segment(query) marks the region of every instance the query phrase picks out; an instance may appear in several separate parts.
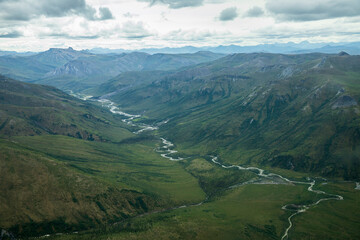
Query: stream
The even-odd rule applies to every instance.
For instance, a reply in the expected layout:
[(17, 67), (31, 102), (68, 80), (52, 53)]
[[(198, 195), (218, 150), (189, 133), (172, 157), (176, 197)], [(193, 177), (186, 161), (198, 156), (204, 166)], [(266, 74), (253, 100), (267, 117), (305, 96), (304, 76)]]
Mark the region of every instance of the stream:
[(270, 173), (266, 174), (264, 170), (259, 168), (253, 167), (244, 167), (236, 165), (224, 165), (218, 162), (218, 158), (213, 156), (211, 161), (216, 164), (222, 166), (220, 167), (228, 169), (231, 168), (236, 168), (240, 170), (248, 170), (257, 173), (258, 177), (268, 178), (272, 178), (276, 177), (281, 179), (287, 183), (292, 184), (304, 184), (310, 186), (306, 189), (310, 192), (313, 192), (317, 194), (321, 194), (327, 196), (313, 203), (307, 205), (303, 205), (287, 204), (282, 207), (283, 210), (293, 211), (295, 212), (288, 217), (288, 221), (289, 225), (282, 236), (281, 240), (287, 239), (289, 230), (292, 228), (293, 224), (291, 220), (294, 216), (304, 212), (310, 208), (310, 207), (318, 205), (320, 202), (330, 200), (343, 200), (343, 197), (339, 195), (330, 194), (323, 191), (318, 190), (314, 190), (313, 188), (317, 181), (313, 180), (308, 182), (293, 181), (278, 174)]
[[(225, 165), (219, 162), (218, 157), (214, 156), (207, 156), (211, 158), (211, 162), (225, 169), (233, 168), (244, 171), (250, 171), (254, 173), (263, 180), (267, 181), (257, 181), (251, 180), (247, 182), (230, 187), (232, 188), (247, 184), (296, 184), (309, 185), (307, 189), (308, 191), (319, 195), (323, 195), (324, 197), (310, 204), (305, 205), (287, 204), (281, 207), (284, 210), (293, 212), (288, 218), (288, 226), (280, 239), (282, 240), (288, 239), (289, 232), (293, 226), (292, 218), (297, 215), (305, 212), (312, 207), (317, 205), (324, 201), (333, 200), (341, 200), (345, 199), (341, 195), (330, 194), (320, 190), (313, 190), (317, 180), (308, 178), (306, 182), (291, 180), (278, 174), (270, 173), (265, 173), (265, 170), (255, 167), (244, 167), (237, 165)], [(159, 125), (168, 123), (168, 119), (157, 126), (148, 125), (141, 123), (134, 123), (134, 119), (139, 119), (142, 115), (134, 115), (123, 112), (115, 105), (115, 103), (107, 99), (100, 99), (99, 102), (105, 107), (109, 108), (112, 113), (127, 117), (121, 121), (132, 126), (136, 126), (141, 129), (133, 133), (138, 134), (147, 131), (157, 130)], [(181, 161), (187, 159), (180, 157), (172, 157), (171, 155), (179, 152), (175, 150), (173, 150), (174, 144), (165, 138), (161, 138), (163, 145), (155, 150), (160, 153), (161, 157), (165, 158), (171, 161)], [(207, 199), (199, 203), (179, 206), (161, 211), (151, 212), (140, 216), (172, 210), (176, 209), (202, 205)], [(360, 184), (357, 182), (355, 188), (360, 190)], [(90, 99), (87, 96), (85, 100)], [(327, 180), (322, 178), (323, 180)]]

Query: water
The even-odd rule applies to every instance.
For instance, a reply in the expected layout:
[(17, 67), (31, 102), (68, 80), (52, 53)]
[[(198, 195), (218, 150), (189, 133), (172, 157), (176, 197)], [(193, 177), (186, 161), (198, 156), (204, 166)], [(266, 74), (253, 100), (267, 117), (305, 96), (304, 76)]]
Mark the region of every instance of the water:
[[(309, 177), (307, 182), (295, 181), (289, 179), (278, 174), (270, 173), (265, 173), (265, 170), (255, 167), (243, 167), (239, 165), (225, 165), (219, 162), (217, 156), (208, 156), (211, 157), (211, 162), (220, 166), (225, 169), (229, 169), (233, 168), (244, 171), (250, 171), (258, 175), (258, 177), (270, 180), (266, 183), (280, 184), (279, 179), (282, 183), (293, 184), (299, 184), (310, 185), (307, 189), (309, 191), (320, 195), (324, 195), (324, 198), (322, 198), (317, 201), (310, 204), (304, 205), (287, 204), (281, 207), (283, 210), (295, 212), (288, 217), (288, 222), (289, 224), (282, 236), (281, 240), (287, 239), (289, 232), (293, 226), (292, 218), (297, 215), (305, 212), (312, 207), (317, 205), (324, 201), (333, 200), (341, 200), (345, 199), (341, 195), (330, 194), (323, 191), (313, 189), (316, 183), (315, 179), (311, 180)], [(134, 115), (123, 112), (115, 105), (115, 103), (107, 99), (97, 100), (102, 103), (103, 106), (109, 108), (112, 113), (127, 117), (122, 121), (132, 126), (136, 126), (142, 129), (133, 133), (138, 134), (147, 131), (152, 131), (157, 130), (159, 125), (166, 124), (169, 120), (164, 121), (156, 126), (139, 123), (135, 124), (133, 120), (140, 118), (142, 115)], [(165, 138), (161, 138), (163, 146), (156, 149), (162, 157), (171, 161), (181, 161), (187, 159), (180, 157), (173, 157), (171, 156), (179, 151), (173, 150), (174, 144)], [(202, 205), (207, 199), (205, 201), (188, 205), (184, 205), (165, 210), (163, 211)], [(247, 184), (259, 184), (259, 182), (254, 180), (249, 181), (235, 186), (229, 187), (232, 188)], [(360, 190), (360, 183), (356, 183), (355, 189)], [(84, 100), (90, 99), (85, 97)]]

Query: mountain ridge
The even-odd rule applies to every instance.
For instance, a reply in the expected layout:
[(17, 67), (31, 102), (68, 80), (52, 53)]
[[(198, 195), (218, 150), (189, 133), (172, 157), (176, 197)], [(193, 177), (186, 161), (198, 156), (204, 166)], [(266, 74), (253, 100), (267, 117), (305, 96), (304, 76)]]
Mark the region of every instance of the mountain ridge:
[(151, 55), (146, 53), (138, 52), (125, 53), (109, 55), (102, 55), (90, 53), (86, 51), (77, 51), (71, 48), (64, 49), (52, 48), (47, 51), (30, 56), (25, 57), (17, 56), (6, 56), (0, 57), (0, 73), (21, 80), (35, 83), (51, 85), (66, 90), (81, 90), (98, 85), (111, 78), (123, 72), (131, 71), (154, 70), (170, 70), (184, 67), (199, 63), (213, 60), (225, 56), (222, 54), (217, 54), (209, 52), (201, 52), (190, 54), (157, 54)]
[[(233, 54), (217, 60), (173, 72), (163, 73), (157, 80), (145, 82), (141, 85), (134, 83), (128, 85), (123, 77), (100, 86), (100, 96), (107, 89), (111, 92), (122, 89), (109, 97), (127, 110), (147, 113), (147, 117), (161, 120), (173, 119), (159, 131), (172, 136), (182, 150), (191, 154), (197, 153), (209, 154), (213, 151), (224, 156), (232, 164), (256, 164), (287, 168), (292, 167), (297, 171), (311, 171), (318, 172), (326, 176), (343, 177), (347, 179), (358, 179), (360, 171), (358, 154), (360, 140), (358, 136), (359, 128), (355, 124), (360, 121), (359, 114), (360, 90), (357, 86), (360, 66), (360, 56), (316, 54), (288, 55), (260, 53)], [(340, 142), (347, 141), (349, 146)], [(321, 132), (322, 127), (328, 130)], [(140, 75), (139, 80), (143, 79)]]

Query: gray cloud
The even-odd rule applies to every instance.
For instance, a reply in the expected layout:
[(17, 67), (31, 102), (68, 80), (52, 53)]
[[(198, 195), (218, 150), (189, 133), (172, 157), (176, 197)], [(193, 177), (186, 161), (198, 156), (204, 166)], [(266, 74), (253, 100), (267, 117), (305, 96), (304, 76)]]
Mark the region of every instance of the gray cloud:
[(307, 21), (327, 19), (342, 17), (360, 16), (360, 0), (304, 0), (300, 1), (278, 0), (267, 0), (266, 7), (269, 12), (275, 15), (276, 18), (280, 20), (301, 21)]
[(0, 33), (0, 38), (17, 38), (23, 36), (23, 34), (17, 31), (11, 31), (13, 32)]
[(124, 23), (123, 24), (119, 31), (120, 33), (120, 37), (125, 38), (132, 39), (136, 39), (149, 37), (153, 35), (145, 26), (143, 22), (138, 22), (128, 21)]
[(45, 34), (39, 37), (51, 37), (58, 38), (73, 39), (96, 39), (101, 37), (98, 35), (87, 35), (89, 36), (83, 35), (75, 35), (77, 36), (70, 35), (66, 33), (53, 33), (49, 34)]
[(100, 20), (114, 19), (112, 18), (114, 18), (109, 8), (104, 7), (100, 7), (99, 10), (99, 16)]
[(168, 5), (169, 8), (175, 9), (187, 7), (194, 7), (203, 5), (203, 0), (139, 0), (137, 1), (145, 2), (149, 2), (151, 6), (155, 4), (161, 4)]
[(224, 9), (220, 14), (219, 20), (220, 19), (222, 21), (229, 21), (234, 20), (237, 16), (238, 18), (237, 8), (235, 7), (229, 7), (231, 8)]
[(105, 20), (114, 18), (111, 12), (108, 8), (101, 7), (98, 11), (94, 8), (87, 4), (85, 0), (33, 0), (35, 1), (27, 0), (18, 0), (12, 1), (4, 0), (0, 0), (0, 19), (7, 20), (11, 20), (24, 21), (28, 20), (42, 16), (51, 17), (59, 17), (72, 15), (76, 15), (84, 17), (89, 20)]
[(259, 17), (264, 15), (264, 12), (262, 8), (256, 6), (251, 8), (243, 15), (246, 17)]

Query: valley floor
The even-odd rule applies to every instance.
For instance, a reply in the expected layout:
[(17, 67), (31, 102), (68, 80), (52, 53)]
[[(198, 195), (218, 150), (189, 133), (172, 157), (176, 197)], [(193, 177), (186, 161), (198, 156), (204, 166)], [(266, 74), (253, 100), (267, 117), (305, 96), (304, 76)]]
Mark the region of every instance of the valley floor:
[[(185, 197), (188, 203), (170, 208), (131, 218), (94, 231), (71, 234), (62, 234), (48, 237), (48, 239), (169, 239), (356, 239), (360, 238), (360, 193), (353, 182), (345, 182), (316, 178), (316, 183), (305, 174), (273, 169), (288, 178), (275, 174), (270, 174), (257, 168), (245, 168), (234, 166), (225, 166), (218, 162), (217, 158), (201, 157), (179, 157), (180, 154), (173, 150), (174, 144), (162, 138), (163, 146), (158, 148), (163, 161), (177, 165), (198, 180), (200, 186), (207, 196), (203, 196), (202, 200), (194, 201), (196, 196), (202, 195), (194, 192), (195, 188), (190, 188), (183, 182), (178, 185), (177, 190), (181, 196), (195, 196), (191, 198)], [(177, 153), (176, 157), (170, 156)]]

